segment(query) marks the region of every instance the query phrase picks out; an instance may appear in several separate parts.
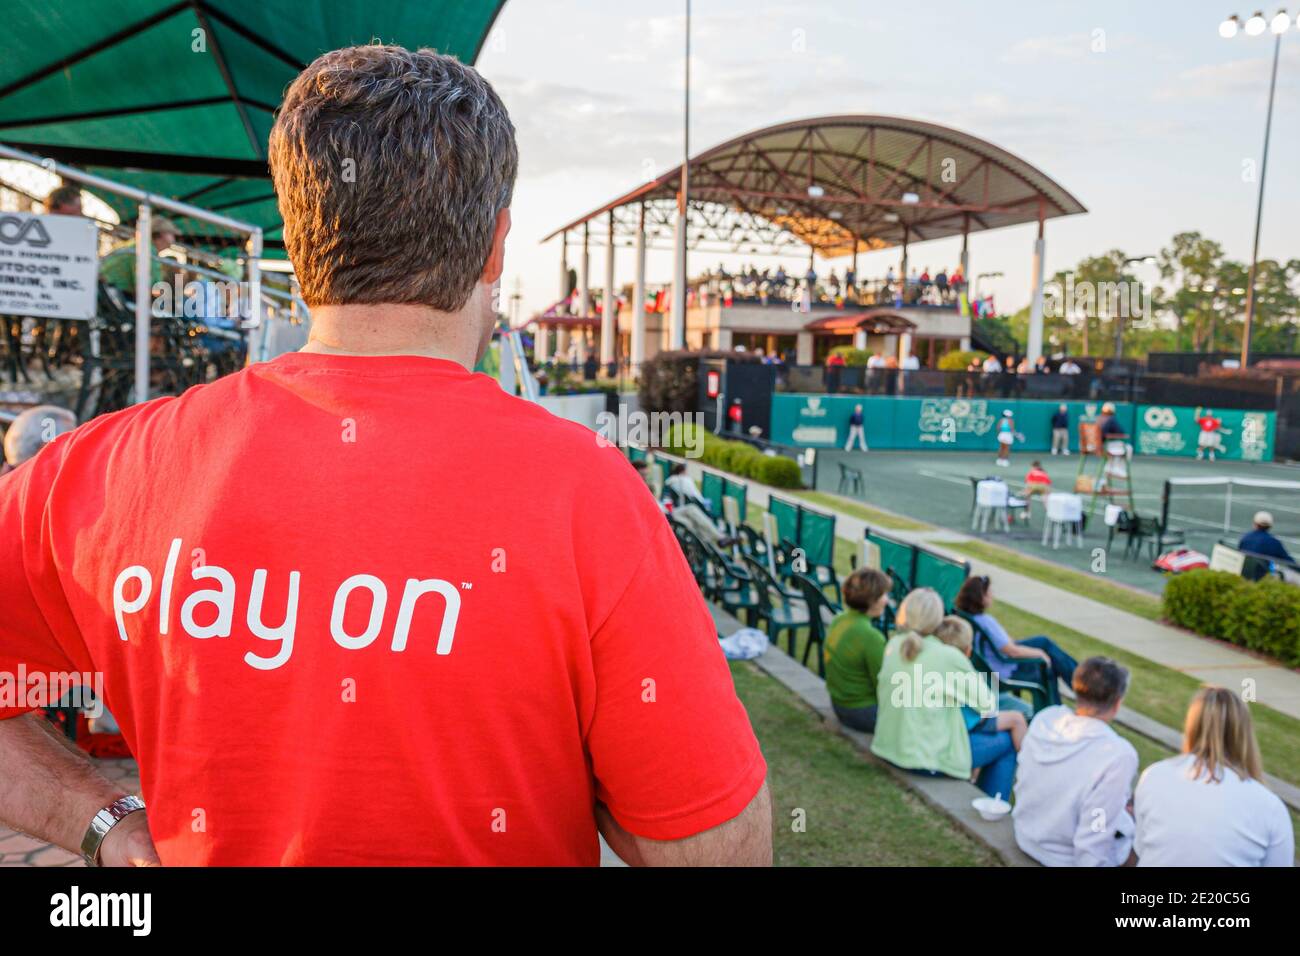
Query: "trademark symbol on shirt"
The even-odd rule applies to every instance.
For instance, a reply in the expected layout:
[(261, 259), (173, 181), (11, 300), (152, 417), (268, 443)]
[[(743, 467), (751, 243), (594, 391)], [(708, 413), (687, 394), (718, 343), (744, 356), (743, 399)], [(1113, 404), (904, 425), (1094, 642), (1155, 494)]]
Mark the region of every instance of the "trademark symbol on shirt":
[(461, 590), (471, 590), (473, 586), (471, 582), (461, 582)]

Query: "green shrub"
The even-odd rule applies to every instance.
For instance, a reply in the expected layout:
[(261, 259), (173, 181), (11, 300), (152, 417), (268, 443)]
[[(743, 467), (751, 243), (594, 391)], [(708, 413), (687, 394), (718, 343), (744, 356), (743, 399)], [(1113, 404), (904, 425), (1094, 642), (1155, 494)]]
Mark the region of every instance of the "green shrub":
[(761, 460), (757, 468), (757, 479), (765, 484), (782, 488), (798, 488), (802, 486), (802, 474), (799, 465), (792, 459), (778, 455), (774, 456), (760, 455)]
[(944, 354), (939, 360), (938, 369), (946, 371), (966, 371), (970, 366), (972, 361), (978, 360), (981, 364), (988, 358), (988, 353), (976, 350), (955, 350)]
[(847, 367), (865, 367), (868, 361), (874, 354), (868, 350), (858, 349), (852, 346), (838, 346), (831, 349), (830, 354), (842, 355)]
[(1242, 592), (1251, 587), (1251, 583), (1237, 575), (1228, 572), (1199, 569), (1174, 576), (1167, 582), (1163, 599), (1165, 616), (1174, 623), (1204, 635), (1228, 639), (1231, 628), (1232, 609)]
[[(703, 443), (699, 462), (707, 467), (783, 488), (802, 488), (802, 475), (800, 467), (794, 460), (781, 456), (766, 455), (748, 443), (719, 437), (706, 430), (702, 430)], [(674, 425), (665, 440), (664, 450), (670, 454), (685, 457), (688, 445), (699, 448), (696, 425)]]
[(1289, 666), (1300, 666), (1300, 588), (1272, 578), (1247, 585), (1237, 593), (1232, 603), (1226, 632), (1223, 636), (1235, 643), (1272, 656)]

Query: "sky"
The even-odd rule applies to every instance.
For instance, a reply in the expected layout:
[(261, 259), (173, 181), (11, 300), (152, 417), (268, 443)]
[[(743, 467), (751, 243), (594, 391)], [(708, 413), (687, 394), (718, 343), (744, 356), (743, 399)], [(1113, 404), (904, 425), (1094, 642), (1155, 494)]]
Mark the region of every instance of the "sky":
[[(1088, 213), (1046, 223), (1046, 275), (1116, 247), (1135, 257), (1157, 254), (1178, 231), (1199, 231), (1221, 242), (1230, 257), (1249, 261), (1273, 44), (1272, 34), (1221, 39), (1217, 25), (1232, 12), (1247, 18), (1256, 9), (1213, 0), (1075, 0), (930, 0), (926, 3), (843, 0), (797, 3), (731, 0), (694, 0), (692, 12), (691, 153), (782, 121), (844, 113), (888, 114), (949, 125), (999, 145), (1041, 169), (1082, 202)], [(503, 301), (518, 290), (524, 316), (542, 310), (559, 296), (559, 244), (541, 238), (682, 161), (684, 1), (680, 0), (509, 0), (489, 36), (476, 65), (500, 93), (517, 127), (520, 161), (502, 289)], [(1300, 258), (1300, 31), (1293, 26), (1282, 40), (1260, 250), (1261, 258)], [(1022, 307), (1031, 299), (1034, 224), (971, 236), (971, 273), (1002, 272), (1004, 277), (984, 281), (1004, 314)], [(933, 272), (958, 262), (960, 238), (913, 245), (908, 260)], [(896, 249), (859, 256), (862, 277), (880, 277), (900, 256)], [(647, 281), (668, 282), (672, 272), (671, 253), (648, 254)], [(691, 272), (743, 261), (703, 252), (691, 259)], [(624, 248), (616, 257), (616, 284), (632, 280), (632, 251)], [(593, 251), (591, 284), (604, 282), (604, 250)], [(1139, 279), (1155, 281), (1154, 267), (1139, 267)], [(807, 260), (796, 256), (785, 263), (803, 272)], [(843, 271), (847, 258), (817, 265)]]

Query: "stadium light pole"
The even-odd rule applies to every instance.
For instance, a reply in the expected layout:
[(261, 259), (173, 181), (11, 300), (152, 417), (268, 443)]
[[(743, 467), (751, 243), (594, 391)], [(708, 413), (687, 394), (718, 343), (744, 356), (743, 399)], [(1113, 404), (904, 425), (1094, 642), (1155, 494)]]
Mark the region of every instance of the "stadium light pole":
[[(1131, 297), (1126, 296), (1118, 305), (1121, 310), (1115, 317), (1115, 359), (1123, 359), (1123, 336), (1125, 329), (1123, 310)], [(1134, 265), (1155, 264), (1157, 260), (1153, 254), (1144, 256), (1125, 258), (1124, 266)]]
[[(1240, 363), (1243, 370), (1249, 366), (1255, 304), (1255, 291), (1262, 212), (1280, 48), (1281, 37), (1292, 25), (1290, 16), (1283, 10), (1278, 10), (1271, 20), (1266, 21), (1261, 10), (1247, 20), (1242, 30), (1239, 18), (1235, 14), (1222, 21), (1219, 27), (1219, 36), (1230, 40), (1242, 32), (1249, 36), (1259, 36), (1268, 28), (1275, 35), (1263, 148), (1260, 170), (1251, 263), (1247, 286), (1246, 309)], [(1295, 25), (1300, 29), (1300, 16)]]
[(685, 69), (683, 139), (683, 160), (681, 170), (676, 237), (673, 305), (669, 349), (675, 350), (684, 348), (687, 311), (687, 250), (690, 138), (690, 75), (691, 1), (685, 0)]

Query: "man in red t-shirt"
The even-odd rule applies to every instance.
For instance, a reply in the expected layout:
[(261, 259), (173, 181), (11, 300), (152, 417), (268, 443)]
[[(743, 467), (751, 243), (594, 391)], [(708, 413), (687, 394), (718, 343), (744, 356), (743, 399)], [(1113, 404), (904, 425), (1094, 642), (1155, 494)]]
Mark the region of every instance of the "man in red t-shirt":
[(662, 513), (619, 449), (470, 372), (490, 341), (517, 160), (513, 126), (494, 90), (471, 68), (430, 51), (366, 45), (324, 54), (291, 85), (270, 137), (270, 163), (284, 220), (284, 238), (313, 317), (307, 347), (187, 392), (99, 418), (58, 439), (0, 482), (0, 673), (101, 675), (106, 699), (139, 766), (146, 810), (44, 731), (31, 698), (0, 701), (0, 820), (105, 864), (597, 864), (598, 830), (629, 863), (769, 864), (772, 821), (764, 761), (731, 681), (710, 615)]

